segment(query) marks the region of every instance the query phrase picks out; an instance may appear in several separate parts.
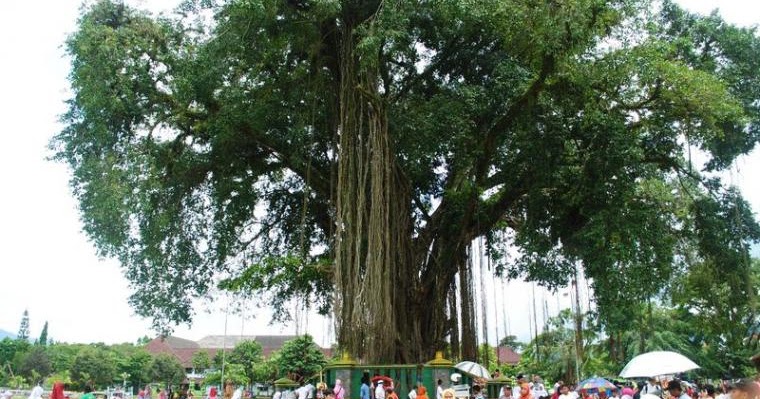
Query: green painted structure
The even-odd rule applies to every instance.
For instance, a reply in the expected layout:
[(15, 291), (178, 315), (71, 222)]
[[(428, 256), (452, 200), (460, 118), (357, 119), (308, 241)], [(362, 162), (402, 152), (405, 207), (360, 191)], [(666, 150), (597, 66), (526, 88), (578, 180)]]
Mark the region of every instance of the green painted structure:
[[(471, 377), (454, 368), (454, 363), (444, 358), (441, 352), (436, 352), (436, 358), (424, 364), (410, 365), (372, 365), (358, 364), (346, 354), (339, 360), (324, 367), (324, 379), (328, 387), (334, 387), (336, 379), (340, 379), (346, 391), (346, 399), (358, 399), (360, 396), (361, 378), (366, 375), (370, 379), (375, 376), (385, 376), (391, 378), (394, 382), (395, 391), (400, 399), (407, 399), (408, 392), (420, 383), (426, 388), (428, 397), (432, 399), (436, 399), (437, 380), (441, 380), (444, 389), (451, 387), (452, 383), (450, 377), (454, 373), (460, 373), (462, 377), (458, 384), (472, 385), (473, 381)], [(490, 396), (491, 391), (497, 392), (501, 385), (496, 386), (498, 382), (492, 387), (487, 383), (488, 398), (495, 398), (499, 396)]]

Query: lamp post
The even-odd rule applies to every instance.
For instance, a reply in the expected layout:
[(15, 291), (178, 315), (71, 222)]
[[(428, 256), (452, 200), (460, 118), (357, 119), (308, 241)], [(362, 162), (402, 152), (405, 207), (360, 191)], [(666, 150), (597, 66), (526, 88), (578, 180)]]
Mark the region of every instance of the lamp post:
[(575, 351), (576, 377), (579, 383), (581, 380), (580, 366), (583, 358), (582, 325), (582, 317), (580, 307), (580, 295), (579, 284), (578, 267), (576, 263), (575, 272), (573, 283), (575, 287)]
[(222, 364), (221, 369), (220, 386), (223, 390), (225, 386), (224, 374), (225, 370), (226, 352), (226, 346), (227, 328), (228, 324), (229, 302), (229, 296), (227, 296), (227, 302), (225, 310), (225, 315), (224, 332), (223, 341)]

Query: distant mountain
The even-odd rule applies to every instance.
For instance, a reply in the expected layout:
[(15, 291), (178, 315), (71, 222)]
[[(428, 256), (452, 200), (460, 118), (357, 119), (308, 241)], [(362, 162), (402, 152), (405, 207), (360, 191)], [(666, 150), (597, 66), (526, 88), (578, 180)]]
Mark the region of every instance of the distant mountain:
[(6, 337), (8, 337), (14, 339), (17, 337), (13, 333), (0, 329), (0, 340), (1, 340)]

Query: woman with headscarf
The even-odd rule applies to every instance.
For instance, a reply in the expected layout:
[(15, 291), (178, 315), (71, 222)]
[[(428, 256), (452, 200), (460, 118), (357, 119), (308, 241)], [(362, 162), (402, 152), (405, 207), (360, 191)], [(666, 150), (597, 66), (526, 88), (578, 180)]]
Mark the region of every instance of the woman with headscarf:
[(335, 385), (333, 391), (335, 395), (336, 399), (344, 399), (345, 397), (345, 389), (342, 385), (342, 381), (340, 379), (336, 379)]
[(531, 392), (530, 386), (527, 382), (523, 382), (520, 386), (520, 394), (519, 399), (533, 399)]
[(50, 399), (65, 399), (64, 390), (64, 383), (59, 381), (59, 382), (54, 383), (53, 388), (50, 395)]
[(426, 388), (422, 385), (420, 385), (417, 389), (417, 399), (429, 399), (426, 392)]

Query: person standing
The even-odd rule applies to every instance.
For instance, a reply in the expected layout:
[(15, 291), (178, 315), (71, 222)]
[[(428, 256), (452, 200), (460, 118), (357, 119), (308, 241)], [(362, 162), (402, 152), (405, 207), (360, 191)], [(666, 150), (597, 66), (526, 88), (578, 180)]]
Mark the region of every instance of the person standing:
[(520, 396), (521, 394), (522, 385), (527, 383), (526, 379), (525, 378), (522, 374), (518, 374), (516, 377), (516, 384), (513, 388), (513, 394), (516, 396)]
[(59, 381), (54, 383), (53, 388), (50, 395), (50, 399), (65, 399), (64, 390), (64, 383)]
[(301, 386), (296, 390), (297, 398), (298, 399), (307, 399), (308, 395), (308, 388), (305, 386), (303, 381), (301, 381)]
[(680, 380), (672, 380), (668, 382), (667, 389), (670, 395), (674, 399), (692, 399), (689, 395), (684, 392)]
[(374, 395), (375, 399), (385, 399), (386, 394), (384, 386), (384, 381), (380, 379), (377, 383), (377, 387), (375, 388)]
[(95, 397), (93, 393), (92, 392), (92, 386), (91, 388), (90, 384), (86, 384), (84, 388), (84, 394), (79, 398), (82, 399), (95, 399)]
[(225, 383), (224, 387), (223, 398), (226, 399), (231, 399), (233, 394), (234, 394), (234, 387), (231, 380), (229, 378)]
[(35, 387), (31, 391), (29, 396), (28, 399), (41, 399), (41, 398), (43, 394), (43, 389), (40, 382), (38, 382)]
[(702, 399), (715, 399), (715, 393), (716, 391), (713, 385), (707, 384), (700, 389), (699, 398)]
[(649, 378), (646, 384), (642, 387), (641, 391), (641, 395), (647, 394), (651, 394), (659, 396), (661, 393), (661, 389), (657, 381), (654, 377), (650, 377), (652, 378)]
[(525, 382), (521, 385), (520, 390), (520, 394), (519, 399), (533, 399), (530, 388), (529, 383)]
[(541, 378), (537, 375), (533, 375), (533, 381), (531, 387), (531, 393), (534, 399), (538, 399), (549, 395), (543, 383)]
[(437, 380), (436, 399), (443, 399), (443, 392), (444, 390), (442, 385), (443, 383), (441, 379), (439, 379)]
[(743, 379), (730, 385), (730, 395), (731, 399), (760, 399), (760, 387), (757, 382), (751, 379)]
[(345, 390), (340, 379), (336, 379), (335, 385), (333, 390), (334, 396), (335, 394), (336, 399), (344, 399), (345, 397)]
[(362, 377), (360, 391), (360, 399), (370, 399), (370, 388), (369, 386), (367, 377)]
[(570, 395), (570, 390), (568, 385), (564, 384), (560, 386), (559, 391), (560, 392), (559, 399), (573, 399), (573, 395)]

